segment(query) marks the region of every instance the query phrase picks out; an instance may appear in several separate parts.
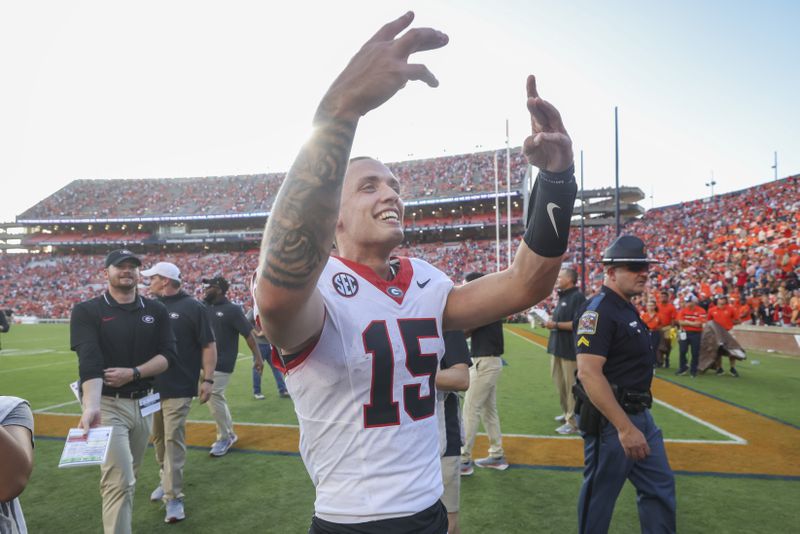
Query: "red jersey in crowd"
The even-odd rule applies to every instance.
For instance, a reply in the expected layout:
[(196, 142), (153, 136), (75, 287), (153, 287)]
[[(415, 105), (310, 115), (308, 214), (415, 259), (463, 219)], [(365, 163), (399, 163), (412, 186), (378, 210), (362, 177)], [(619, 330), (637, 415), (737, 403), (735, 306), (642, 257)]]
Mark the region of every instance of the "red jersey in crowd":
[(731, 330), (738, 321), (736, 310), (729, 304), (722, 306), (714, 306), (709, 308), (707, 317), (709, 321), (715, 321), (727, 331)]
[(700, 323), (700, 326), (682, 326), (683, 330), (690, 332), (702, 332), (702, 326), (707, 320), (707, 313), (702, 307), (695, 305), (690, 308), (689, 306), (682, 307), (677, 315), (677, 321), (686, 321)]

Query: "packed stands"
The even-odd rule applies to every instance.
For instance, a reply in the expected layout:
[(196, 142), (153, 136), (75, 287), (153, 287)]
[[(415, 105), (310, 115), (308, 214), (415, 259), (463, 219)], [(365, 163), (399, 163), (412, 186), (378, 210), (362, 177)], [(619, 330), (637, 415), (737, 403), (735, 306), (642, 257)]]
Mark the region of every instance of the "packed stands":
[[(75, 180), (18, 216), (18, 221), (92, 218), (97, 219), (156, 216), (200, 216), (260, 213), (268, 212), (284, 178), (284, 173), (196, 178), (137, 179), (115, 180)], [(477, 153), (387, 164), (402, 181), (404, 198), (420, 198), (456, 194), (494, 191), (494, 152)], [(519, 188), (527, 171), (527, 163), (520, 149), (516, 148), (511, 153), (512, 187)], [(505, 190), (505, 151), (497, 151), (499, 175)]]
[[(702, 299), (721, 293), (745, 295), (762, 323), (785, 321), (800, 305), (797, 276), (800, 271), (800, 177), (795, 176), (736, 192), (651, 210), (641, 218), (627, 225), (623, 231), (641, 236), (649, 245), (650, 252), (665, 262), (653, 269), (653, 288), (669, 288), (678, 296), (690, 291)], [(0, 307), (11, 308), (19, 315), (35, 315), (41, 317), (67, 317), (73, 303), (97, 293), (103, 285), (102, 255), (5, 255), (0, 255)], [(233, 301), (248, 302), (245, 281), (257, 264), (257, 251), (165, 252), (142, 255), (146, 264), (167, 258), (182, 267), (188, 290), (198, 294), (200, 278), (220, 273), (232, 280), (230, 296)], [(493, 272), (496, 260), (494, 240), (466, 240), (446, 243), (405, 243), (398, 254), (420, 257), (436, 265), (459, 282), (468, 271)], [(603, 249), (614, 237), (614, 227), (586, 227), (586, 276), (588, 293), (596, 291), (602, 282), (602, 267), (597, 261)], [(580, 269), (580, 233), (575, 227), (566, 260)], [(456, 224), (465, 217), (459, 213), (440, 221), (425, 219), (421, 224), (441, 222)], [(501, 243), (501, 267), (507, 264), (505, 239)], [(426, 165), (412, 161), (407, 167)], [(397, 172), (422, 172), (418, 168)], [(485, 235), (494, 235), (489, 228)], [(519, 245), (516, 239), (511, 249)]]

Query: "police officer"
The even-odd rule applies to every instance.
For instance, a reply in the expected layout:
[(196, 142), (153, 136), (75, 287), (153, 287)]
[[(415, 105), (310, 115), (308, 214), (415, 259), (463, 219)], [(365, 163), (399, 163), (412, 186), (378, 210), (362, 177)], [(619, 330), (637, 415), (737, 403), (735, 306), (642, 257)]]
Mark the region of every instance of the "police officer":
[(153, 377), (165, 371), (175, 359), (176, 345), (167, 310), (160, 302), (142, 297), (138, 293), (140, 259), (128, 250), (122, 249), (111, 252), (105, 259), (105, 274), (109, 287), (101, 296), (79, 303), (73, 308), (70, 321), (71, 349), (78, 353), (82, 400), (82, 414), (79, 426), (87, 432), (90, 427), (113, 426), (106, 463), (101, 466), (101, 482), (103, 526), (106, 533), (130, 533), (136, 476), (146, 448), (152, 424), (152, 415), (142, 412), (155, 407), (151, 395)]
[(194, 396), (198, 396), (198, 383), (202, 366), (203, 377), (199, 390), (200, 404), (209, 400), (214, 382), (214, 371), (217, 359), (215, 339), (205, 306), (183, 290), (179, 268), (171, 262), (159, 262), (140, 274), (150, 278), (150, 290), (168, 310), (177, 345), (177, 358), (175, 364), (167, 371), (156, 377), (154, 385), (161, 398), (162, 409), (155, 414), (152, 433), (156, 459), (160, 469), (160, 484), (151, 494), (151, 501), (164, 501), (166, 505), (165, 523), (173, 523), (185, 519), (183, 484), (183, 472), (186, 455), (185, 433), (187, 419)]
[(216, 339), (217, 349), (217, 364), (215, 369), (213, 386), (208, 406), (217, 426), (217, 438), (210, 450), (210, 457), (220, 457), (225, 455), (238, 438), (234, 432), (232, 419), (225, 396), (225, 390), (232, 374), (238, 357), (239, 338), (240, 334), (246, 341), (253, 355), (254, 367), (260, 375), (263, 370), (263, 358), (252, 333), (253, 327), (246, 317), (240, 305), (231, 302), (225, 297), (230, 283), (222, 276), (203, 279), (204, 302), (206, 303)]
[(574, 325), (579, 383), (576, 387), (578, 422), (584, 438), (585, 463), (584, 478), (578, 502), (579, 533), (604, 533), (608, 531), (616, 499), (626, 479), (631, 480), (637, 491), (637, 501), (642, 532), (676, 532), (676, 503), (674, 477), (667, 458), (661, 431), (656, 425), (650, 413), (652, 398), (650, 390), (656, 354), (648, 331), (631, 302), (633, 296), (644, 294), (650, 264), (658, 261), (647, 257), (644, 243), (637, 237), (626, 235), (618, 237), (605, 251), (601, 262), (606, 266), (604, 284), (599, 293), (588, 300), (582, 307)]

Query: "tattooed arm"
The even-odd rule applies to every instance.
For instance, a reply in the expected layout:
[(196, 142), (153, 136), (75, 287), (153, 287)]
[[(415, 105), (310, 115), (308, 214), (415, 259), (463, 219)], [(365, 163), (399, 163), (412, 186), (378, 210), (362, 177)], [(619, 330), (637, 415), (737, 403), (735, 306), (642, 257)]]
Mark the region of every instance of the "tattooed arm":
[(267, 223), (262, 243), (258, 281), (255, 290), (255, 296), (265, 333), (275, 345), (290, 352), (300, 349), (314, 339), (321, 331), (324, 315), (322, 299), (315, 287), (329, 256), (339, 211), (342, 184), (357, 124), (361, 116), (383, 104), (410, 80), (422, 80), (434, 88), (439, 82), (424, 65), (408, 64), (408, 56), (414, 52), (439, 48), (448, 42), (447, 36), (430, 28), (415, 28), (396, 38), (414, 19), (410, 12), (384, 26), (363, 46), (333, 83), (323, 98), (316, 113), (312, 137), (302, 148), (279, 191)]

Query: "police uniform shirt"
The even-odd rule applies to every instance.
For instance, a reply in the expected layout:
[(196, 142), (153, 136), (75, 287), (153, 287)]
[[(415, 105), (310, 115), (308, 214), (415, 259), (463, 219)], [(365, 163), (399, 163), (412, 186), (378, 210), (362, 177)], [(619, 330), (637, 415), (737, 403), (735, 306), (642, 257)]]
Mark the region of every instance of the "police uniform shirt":
[(598, 294), (590, 298), (581, 308), (573, 326), (577, 354), (585, 353), (606, 357), (603, 372), (609, 382), (623, 388), (638, 391), (646, 391), (650, 389), (655, 361), (655, 354), (651, 341), (650, 331), (641, 319), (635, 307), (608, 287), (603, 286)]
[(246, 337), (250, 335), (253, 328), (251, 324), (246, 318), (241, 306), (224, 299), (207, 306), (216, 340), (218, 357), (216, 371), (227, 373), (233, 373), (239, 350), (239, 335)]
[[(584, 296), (577, 287), (574, 287), (560, 293), (558, 302), (552, 316), (553, 322), (573, 322), (580, 307), (586, 300)], [(559, 329), (554, 332), (551, 331), (548, 342), (547, 352), (561, 358), (568, 360), (575, 361), (576, 357), (575, 348), (572, 331), (561, 330)]]
[[(114, 367), (132, 368), (145, 363), (160, 353), (172, 367), (176, 357), (176, 345), (167, 310), (162, 303), (138, 295), (131, 304), (119, 304), (107, 291), (100, 296), (75, 305), (72, 311), (70, 323), (70, 349), (77, 352), (79, 360), (79, 374), (81, 383), (91, 379), (104, 377), (104, 369)], [(103, 384), (102, 392), (107, 395), (141, 392), (152, 387), (153, 377), (144, 377), (139, 380), (127, 383), (117, 389)]]
[[(445, 442), (443, 456), (457, 456), (461, 455), (462, 437), (459, 413), (459, 402), (458, 393), (454, 391), (440, 391), (444, 398), (443, 407), (444, 430), (443, 435)], [(468, 366), (472, 365), (469, 355), (469, 350), (464, 333), (460, 331), (446, 331), (443, 335), (445, 346), (445, 353), (440, 363), (440, 369), (447, 369), (457, 364), (462, 363)]]
[(502, 321), (497, 321), (476, 329), (471, 334), (471, 357), (494, 356), (501, 356), (504, 352), (504, 343)]
[(166, 371), (155, 378), (154, 383), (155, 390), (159, 392), (162, 399), (193, 397), (197, 395), (199, 375), (202, 364), (202, 349), (215, 340), (205, 306), (185, 292), (181, 290), (176, 295), (158, 298), (166, 307), (169, 314), (171, 325), (176, 338), (177, 352), (176, 362)]

